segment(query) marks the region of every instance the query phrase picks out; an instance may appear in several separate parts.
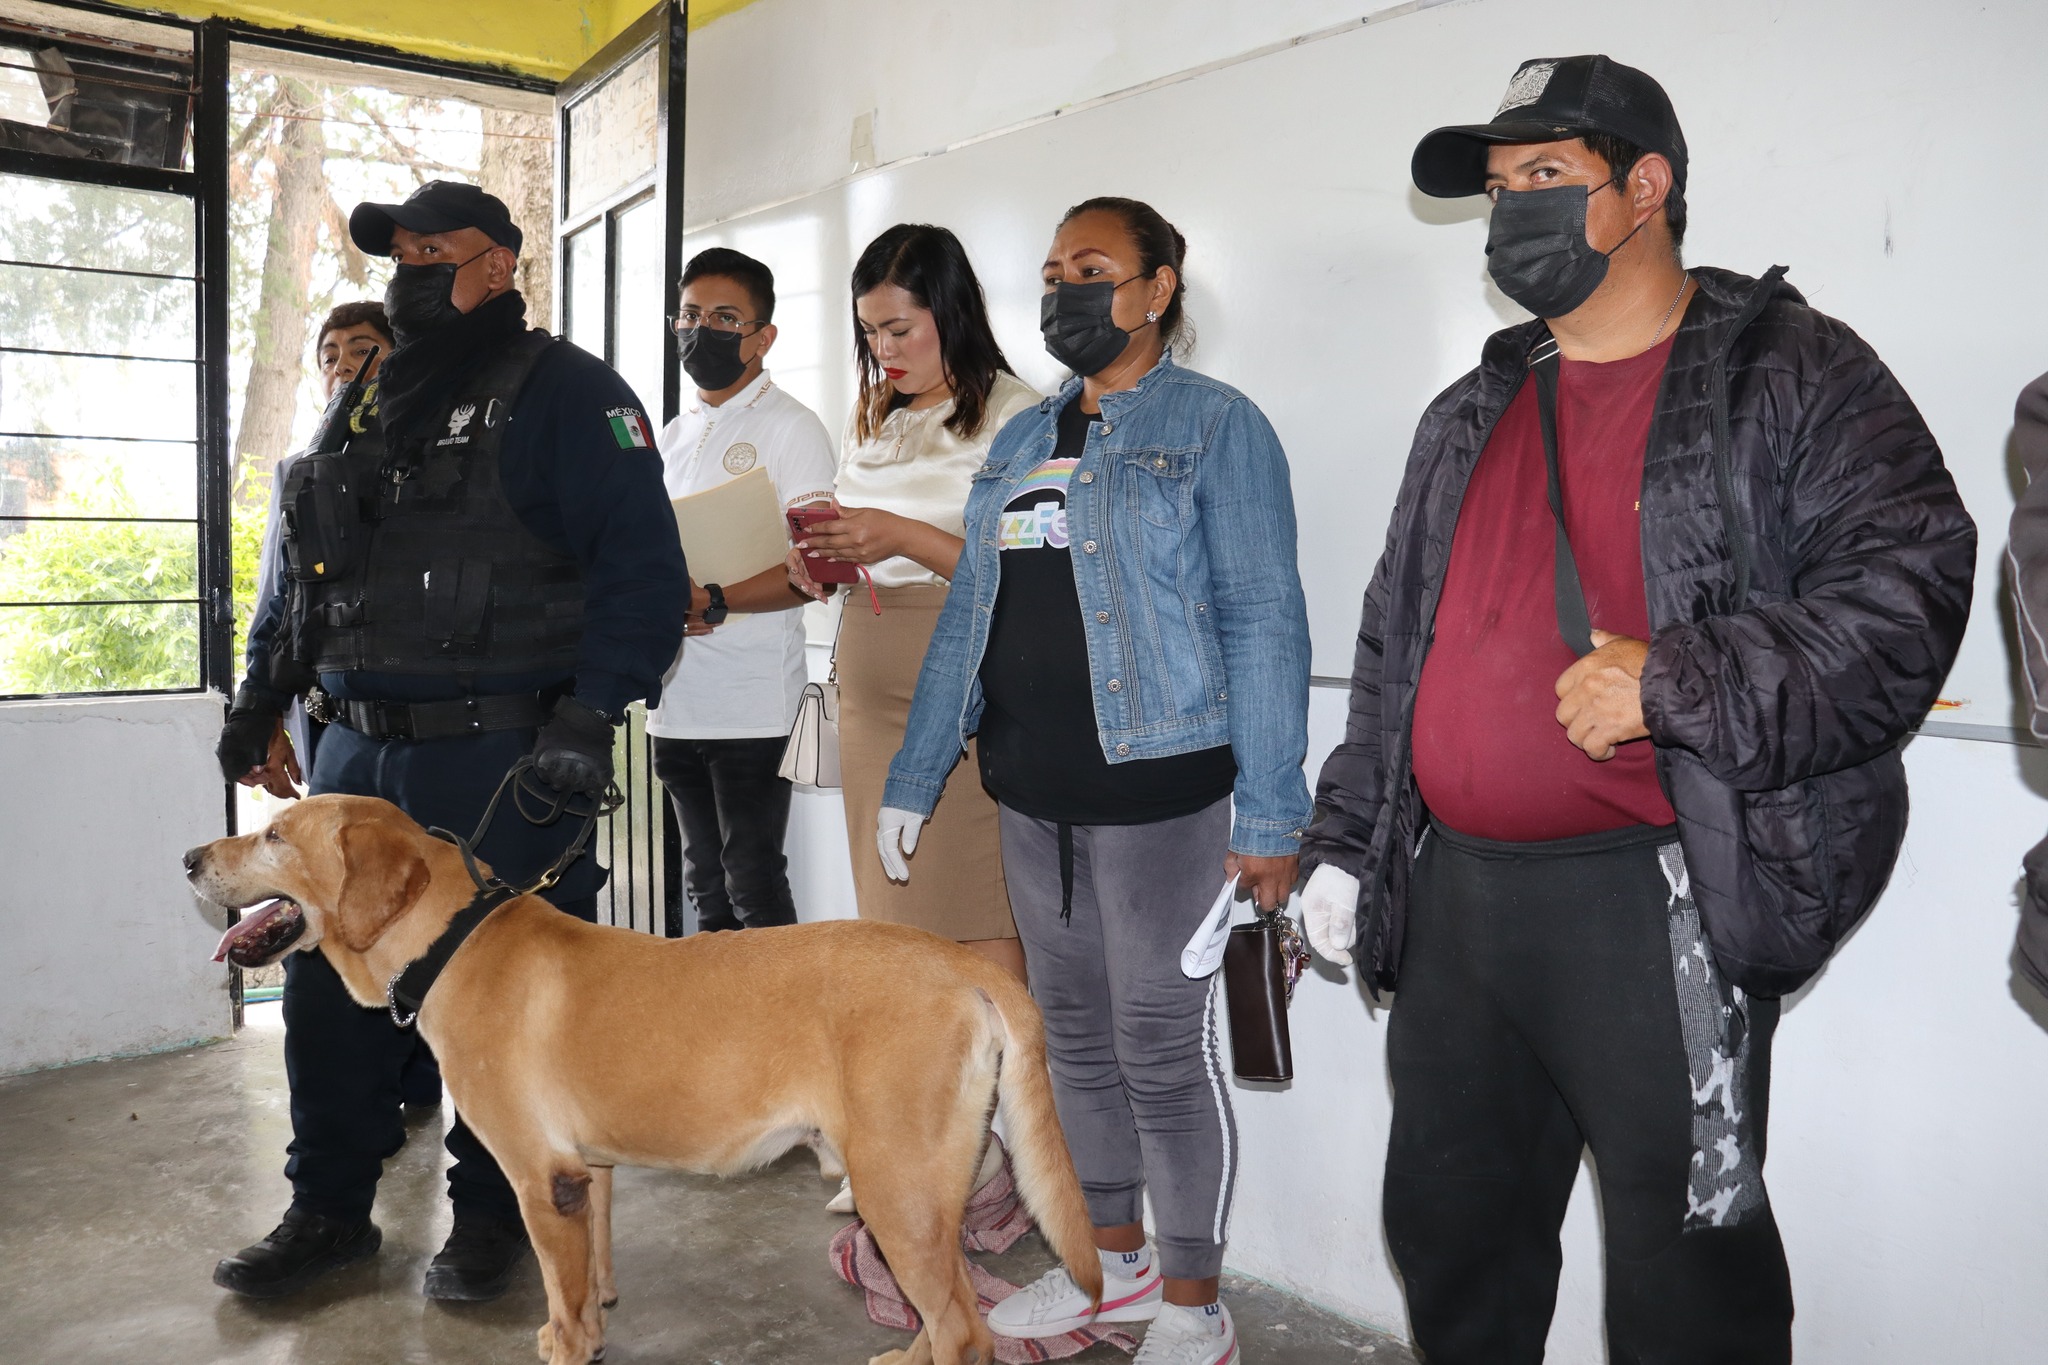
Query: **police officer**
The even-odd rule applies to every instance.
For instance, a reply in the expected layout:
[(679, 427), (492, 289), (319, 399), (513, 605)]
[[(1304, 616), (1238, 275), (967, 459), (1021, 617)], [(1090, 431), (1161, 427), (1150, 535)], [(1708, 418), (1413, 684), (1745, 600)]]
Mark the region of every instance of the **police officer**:
[[(631, 700), (654, 699), (681, 640), (690, 591), (646, 413), (614, 370), (575, 346), (528, 327), (513, 276), (523, 235), (499, 200), (470, 185), (436, 180), (398, 204), (359, 203), (349, 221), (356, 247), (396, 262), (385, 300), (396, 346), (377, 379), (346, 414), (346, 450), (297, 461), (284, 493), (284, 565), (250, 632), (247, 679), (238, 690), (218, 748), (224, 773), (237, 780), (263, 763), (277, 716), (300, 689), (331, 724), (316, 753), (309, 789), (386, 797), (422, 823), (469, 835), (514, 765), (531, 756), (523, 804), (508, 791), (477, 851), (500, 877), (524, 885), (557, 861), (612, 778), (613, 731)], [(382, 1234), (369, 1217), (382, 1162), (403, 1144), (399, 1073), (415, 1040), (385, 1012), (358, 1006), (320, 953), (290, 955), (283, 998), (293, 1134), (286, 1170), (294, 1201), (275, 1231), (217, 1265), (214, 1282), (246, 1296), (277, 1297), (378, 1249)], [(484, 1301), (502, 1295), (528, 1246), (515, 1197), (497, 1164), (458, 1116), (447, 1133), (453, 1229), (424, 1280), (428, 1298)], [(604, 871), (588, 853), (572, 863), (548, 896), (562, 911), (593, 921)], [(571, 803), (566, 818), (531, 823), (555, 799)]]

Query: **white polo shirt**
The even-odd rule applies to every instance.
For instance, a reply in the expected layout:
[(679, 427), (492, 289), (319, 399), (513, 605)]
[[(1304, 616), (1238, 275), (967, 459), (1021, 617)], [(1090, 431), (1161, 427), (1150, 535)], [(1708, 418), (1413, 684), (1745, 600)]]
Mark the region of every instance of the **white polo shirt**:
[[(763, 738), (788, 734), (807, 675), (801, 609), (735, 616), (706, 636), (688, 637), (664, 680), (662, 704), (648, 713), (647, 732), (665, 738)], [(765, 467), (785, 508), (832, 497), (836, 456), (825, 426), (813, 412), (777, 386), (765, 370), (756, 382), (716, 407), (694, 400), (661, 431), (658, 441), (668, 493), (672, 499), (707, 490), (758, 467)]]

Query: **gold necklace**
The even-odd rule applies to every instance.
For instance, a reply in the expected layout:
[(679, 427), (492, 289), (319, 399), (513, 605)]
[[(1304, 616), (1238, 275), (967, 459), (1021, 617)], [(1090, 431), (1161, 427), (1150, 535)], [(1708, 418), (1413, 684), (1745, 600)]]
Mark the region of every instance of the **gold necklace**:
[(893, 463), (899, 459), (909, 435), (915, 430), (920, 430), (931, 413), (938, 411), (946, 403), (940, 403), (924, 409), (902, 408), (903, 421), (887, 461)]

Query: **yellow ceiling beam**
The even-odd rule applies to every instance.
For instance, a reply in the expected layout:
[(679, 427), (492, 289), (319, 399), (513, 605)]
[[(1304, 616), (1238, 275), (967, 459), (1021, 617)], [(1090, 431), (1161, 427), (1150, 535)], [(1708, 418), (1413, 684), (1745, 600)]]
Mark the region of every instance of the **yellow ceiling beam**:
[[(280, 30), (302, 30), (323, 36), (380, 45), (435, 59), (500, 67), (556, 81), (566, 77), (648, 9), (647, 0), (448, 0), (428, 6), (413, 0), (347, 0), (317, 4), (280, 0), (114, 0), (131, 8), (195, 19), (225, 17)], [(693, 31), (757, 0), (695, 0), (690, 6)]]
[(718, 19), (758, 2), (758, 0), (693, 0), (689, 7), (690, 19), (689, 28), (694, 31)]

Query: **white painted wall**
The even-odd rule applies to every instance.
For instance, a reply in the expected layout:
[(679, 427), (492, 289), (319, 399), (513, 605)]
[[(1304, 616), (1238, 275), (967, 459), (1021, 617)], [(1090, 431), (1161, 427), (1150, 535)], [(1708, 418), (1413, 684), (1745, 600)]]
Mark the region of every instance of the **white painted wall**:
[[(2014, 483), (2006, 448), (2016, 393), (2047, 365), (2048, 278), (2033, 257), (2048, 210), (2048, 179), (2019, 173), (2048, 114), (2036, 67), (2048, 44), (2048, 5), (2035, 0), (1934, 3), (1922, 0), (1467, 0), (1379, 7), (1362, 27), (1331, 4), (1199, 0), (968, 6), (921, 0), (859, 5), (763, 0), (693, 38), (689, 162), (690, 247), (727, 244), (768, 259), (788, 285), (774, 367), (781, 382), (837, 423), (851, 400), (847, 274), (860, 249), (891, 222), (938, 221), (960, 233), (986, 285), (997, 334), (1022, 378), (1046, 387), (1061, 376), (1037, 338), (1038, 266), (1061, 211), (1091, 194), (1120, 193), (1151, 200), (1186, 233), (1197, 367), (1242, 387), (1272, 418), (1294, 466), (1316, 672), (1344, 672), (1359, 598), (1422, 405), (1474, 362), (1485, 334), (1522, 315), (1484, 277), (1485, 202), (1428, 200), (1412, 189), (1407, 168), (1416, 140), (1436, 124), (1485, 120), (1522, 57), (1602, 50), (1658, 74), (1671, 93), (1692, 150), (1688, 260), (1757, 274), (1779, 262), (1816, 306), (1848, 321), (1878, 348), (1926, 415), (1991, 546), (2011, 509)], [(1967, 705), (1946, 720), (2009, 728), (2015, 717), (1995, 552), (1980, 556), (1977, 613), (1946, 695)], [(879, 169), (849, 180), (849, 126), (873, 108)], [(1257, 45), (1346, 19), (1335, 34), (1272, 50)], [(1177, 80), (1175, 61), (1216, 64)]]
[[(1693, 154), (1689, 260), (1755, 272), (1782, 260), (1810, 299), (1870, 337), (1924, 409), (1984, 533), (1977, 614), (1952, 688), (1990, 728), (2011, 718), (1996, 571), (2011, 494), (2005, 448), (2015, 393), (2047, 364), (2048, 279), (2032, 263), (2048, 182), (2024, 172), (2048, 113), (2038, 76), (2048, 11), (2038, 0), (1551, 0), (1446, 0), (1370, 8), (1353, 0), (1047, 0), (1003, 7), (925, 0), (765, 0), (692, 35), (687, 246), (732, 245), (768, 259), (779, 275), (777, 379), (836, 425), (852, 393), (845, 276), (862, 245), (896, 220), (941, 221), (960, 233), (984, 278), (998, 335), (1022, 376), (1044, 387), (1058, 377), (1036, 338), (1036, 263), (1063, 207), (1096, 192), (1149, 197), (1188, 233), (1199, 366), (1243, 387), (1271, 414), (1293, 460), (1320, 674), (1348, 672), (1350, 631), (1416, 417), (1429, 396), (1474, 362), (1482, 336), (1519, 314), (1484, 280), (1482, 208), (1423, 200), (1406, 181), (1414, 140), (1435, 124), (1484, 120), (1519, 58), (1601, 50), (1656, 73), (1674, 96)], [(1793, 1268), (1800, 1359), (1878, 1364), (2038, 1361), (2048, 1322), (2048, 1004), (2013, 983), (2009, 965), (2018, 859), (2048, 823), (2048, 752), (1931, 736), (1908, 747), (1916, 814), (1893, 887), (1835, 964), (1788, 1009), (1777, 1043), (1769, 1180)], [(1293, 1012), (1298, 1079), (1290, 1088), (1236, 1089), (1245, 1160), (1229, 1264), (1383, 1328), (1405, 1324), (1380, 1229), (1379, 1188), (1390, 1106), (1381, 1029), (1354, 982), (1326, 969), (1303, 985)], [(1550, 1357), (1567, 1365), (1602, 1360), (1597, 1219), (1583, 1181), (1565, 1226), (1566, 1262)], [(804, 918), (852, 914), (841, 809), (832, 795), (799, 795), (789, 844)], [(1310, 774), (1339, 735), (1344, 694), (1312, 694)], [(874, 171), (851, 175), (854, 120), (872, 113)], [(1358, 19), (1371, 21), (1298, 46), (1283, 40)]]
[(224, 833), (221, 784), (212, 756), (223, 704), (214, 694), (0, 705), (0, 771), (7, 777), (0, 804), (0, 1074), (223, 1038), (232, 1031), (226, 968), (208, 961), (220, 930), (203, 919), (184, 883), (180, 860), (186, 849)]
[(850, 174), (857, 118), (872, 114), (873, 165), (934, 153), (963, 141), (1108, 94), (1379, 11), (1424, 9), (1443, 0), (1391, 5), (1332, 0), (1037, 0), (1015, 5), (956, 0), (761, 0), (691, 36), (685, 221), (706, 225), (813, 192)]

